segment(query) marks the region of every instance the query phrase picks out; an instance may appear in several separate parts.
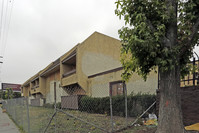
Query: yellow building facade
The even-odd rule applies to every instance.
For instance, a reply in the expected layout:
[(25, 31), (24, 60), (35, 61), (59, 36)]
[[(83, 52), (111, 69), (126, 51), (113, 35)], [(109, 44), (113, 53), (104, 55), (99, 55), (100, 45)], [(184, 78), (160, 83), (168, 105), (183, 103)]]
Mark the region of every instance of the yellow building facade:
[[(34, 76), (26, 81), (22, 86), (23, 92), (22, 90), (23, 96), (34, 96), (34, 98), (40, 97), (45, 99), (47, 103), (51, 103), (53, 95), (53, 83), (56, 82), (57, 86), (56, 88), (59, 92), (59, 97), (63, 96), (72, 95), (86, 95), (94, 97), (101, 97), (112, 95), (122, 94), (124, 91), (123, 89), (124, 87), (121, 76), (122, 72), (123, 72), (121, 63), (120, 62), (120, 55), (121, 43), (119, 40), (97, 32), (95, 32), (81, 43), (78, 44), (69, 51), (54, 62), (50, 64)], [(135, 73), (126, 85), (127, 91), (128, 94), (141, 92), (154, 94), (157, 88), (158, 84), (158, 77), (155, 72), (151, 72), (146, 82), (140, 77)], [(61, 102), (60, 98), (56, 98), (60, 100)]]

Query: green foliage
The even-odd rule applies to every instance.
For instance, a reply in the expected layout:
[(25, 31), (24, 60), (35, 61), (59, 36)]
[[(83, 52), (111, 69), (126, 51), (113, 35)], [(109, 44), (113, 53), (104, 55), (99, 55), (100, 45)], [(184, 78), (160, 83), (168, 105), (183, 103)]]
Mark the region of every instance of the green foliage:
[(5, 95), (5, 99), (12, 99), (13, 97), (13, 92), (12, 88), (6, 88)]
[(3, 99), (8, 99), (8, 93), (9, 95), (9, 99), (14, 98), (20, 98), (21, 97), (21, 93), (19, 92), (13, 92), (11, 88), (7, 88), (6, 91), (0, 91), (0, 97)]
[(14, 92), (13, 94), (13, 98), (20, 98), (21, 97), (21, 93), (19, 92)]
[[(129, 95), (127, 98), (128, 104), (127, 102), (128, 108), (128, 116), (136, 117), (142, 113), (156, 100), (156, 95), (144, 94), (139, 93), (135, 95), (133, 94)], [(81, 98), (80, 105), (80, 111), (84, 111), (89, 113), (93, 113), (106, 114), (110, 115), (110, 97), (96, 98), (91, 97), (87, 96), (85, 96)], [(120, 95), (112, 97), (112, 101), (113, 115), (118, 116), (125, 116), (125, 98), (123, 95)], [(151, 111), (155, 112), (155, 106)]]
[(107, 113), (109, 114), (110, 110), (109, 112), (110, 108), (110, 104), (109, 97), (101, 98), (94, 98), (87, 96), (85, 96), (81, 98), (80, 105), (80, 109), (81, 111), (85, 111), (89, 113), (98, 113), (102, 114)]
[[(124, 68), (123, 79), (128, 80), (131, 76), (134, 71), (143, 77), (146, 80), (148, 74), (158, 66), (160, 71), (165, 72), (173, 69), (177, 65), (179, 65), (181, 70), (181, 75), (186, 74), (188, 68), (186, 65), (192, 55), (192, 50), (195, 44), (199, 44), (198, 37), (199, 39), (199, 35), (196, 31), (197, 36), (193, 36), (193, 40), (190, 45), (186, 43), (193, 31), (193, 27), (196, 22), (199, 21), (199, 2), (191, 0), (186, 1), (178, 0), (173, 0), (173, 5), (164, 0), (117, 0), (115, 13), (120, 19), (123, 17), (127, 26), (119, 30), (119, 36), (121, 39), (122, 44), (121, 55), (121, 62)], [(173, 26), (173, 33), (178, 35), (173, 36), (174, 43), (169, 39), (171, 26)], [(175, 3), (176, 5), (177, 11), (175, 11)], [(196, 28), (198, 32), (198, 26)], [(184, 51), (181, 49), (185, 49)]]

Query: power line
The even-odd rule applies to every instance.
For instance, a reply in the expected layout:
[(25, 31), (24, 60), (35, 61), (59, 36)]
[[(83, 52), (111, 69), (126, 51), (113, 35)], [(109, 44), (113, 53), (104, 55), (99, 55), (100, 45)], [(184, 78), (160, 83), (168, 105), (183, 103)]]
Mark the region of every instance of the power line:
[(0, 28), (0, 44), (2, 42), (2, 38), (3, 26), (3, 21), (4, 7), (4, 0), (2, 0), (1, 14)]
[(5, 51), (7, 40), (9, 29), (11, 19), (13, 6), (14, 0), (7, 0), (6, 4), (4, 1), (4, 0), (2, 0), (2, 6), (1, 19), (0, 28), (1, 26), (0, 31), (0, 38), (1, 46), (2, 48), (0, 52), (2, 53), (0, 53), (3, 57)]
[[(4, 47), (2, 53), (3, 57), (5, 52), (7, 41), (9, 30), (9, 28), (11, 20), (12, 12), (14, 0), (10, 0), (11, 5), (10, 8), (10, 12), (7, 17), (8, 19), (7, 23), (6, 21), (7, 25), (7, 30), (5, 26), (5, 37), (4, 40), (5, 38), (4, 43)], [(7, 1), (7, 3), (8, 3), (8, 2)], [(8, 5), (7, 6), (8, 8)]]
[[(4, 1), (5, 0), (2, 0), (1, 18), (0, 19), (1, 19), (0, 22), (0, 47), (1, 45), (0, 50), (0, 58), (3, 58), (4, 56), (6, 46), (7, 42), (8, 35), (9, 31), (9, 29), (12, 13), (13, 6), (14, 0), (7, 0), (6, 4)], [(0, 61), (0, 75), (1, 75), (2, 67), (2, 63), (4, 62)], [(1, 76), (0, 77), (0, 83), (1, 81)]]

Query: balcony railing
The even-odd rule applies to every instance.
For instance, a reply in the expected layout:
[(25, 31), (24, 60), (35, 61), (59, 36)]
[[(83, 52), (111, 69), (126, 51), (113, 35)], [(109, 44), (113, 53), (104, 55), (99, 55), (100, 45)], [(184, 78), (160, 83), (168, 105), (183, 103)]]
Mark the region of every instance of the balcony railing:
[(76, 73), (76, 69), (74, 69), (62, 75), (63, 78), (73, 74)]
[(39, 85), (36, 85), (31, 88), (32, 89), (40, 88), (39, 87)]

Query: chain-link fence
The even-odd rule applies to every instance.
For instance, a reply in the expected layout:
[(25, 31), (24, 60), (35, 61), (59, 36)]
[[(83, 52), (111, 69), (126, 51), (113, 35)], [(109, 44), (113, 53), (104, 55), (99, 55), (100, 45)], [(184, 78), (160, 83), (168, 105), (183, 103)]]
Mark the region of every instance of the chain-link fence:
[[(144, 117), (148, 111), (151, 113), (155, 111), (154, 103), (156, 98), (155, 99), (155, 95), (145, 94), (131, 94), (127, 95), (127, 89), (124, 83), (120, 83), (120, 82), (109, 85), (103, 84), (101, 83), (93, 85), (91, 91), (92, 95), (88, 96), (84, 95), (84, 91), (78, 85), (74, 85), (70, 87), (61, 88), (58, 82), (53, 82), (50, 88), (51, 88), (45, 99), (37, 98), (32, 99), (31, 97), (27, 98), (10, 99), (5, 102), (3, 106), (7, 111), (8, 113), (17, 124), (19, 126), (23, 128), (25, 132), (30, 133), (44, 133), (42, 132), (51, 133), (94, 133), (109, 132), (113, 132), (124, 129), (125, 127), (133, 125), (141, 116)], [(150, 110), (148, 109), (150, 106)]]
[(13, 120), (24, 132), (29, 133), (37, 133), (44, 132), (45, 127), (47, 126), (48, 122), (51, 118), (51, 114), (52, 114), (54, 110), (50, 108), (39, 107), (31, 106), (30, 104), (30, 100), (27, 98), (16, 98), (18, 99), (13, 99), (5, 100), (2, 107), (3, 107)]
[(3, 108), (6, 109), (7, 112), (17, 125), (23, 128), (24, 131), (29, 132), (30, 128), (29, 127), (30, 124), (28, 123), (30, 122), (29, 119), (28, 99), (26, 98), (19, 98), (15, 99), (10, 99), (3, 102)]

